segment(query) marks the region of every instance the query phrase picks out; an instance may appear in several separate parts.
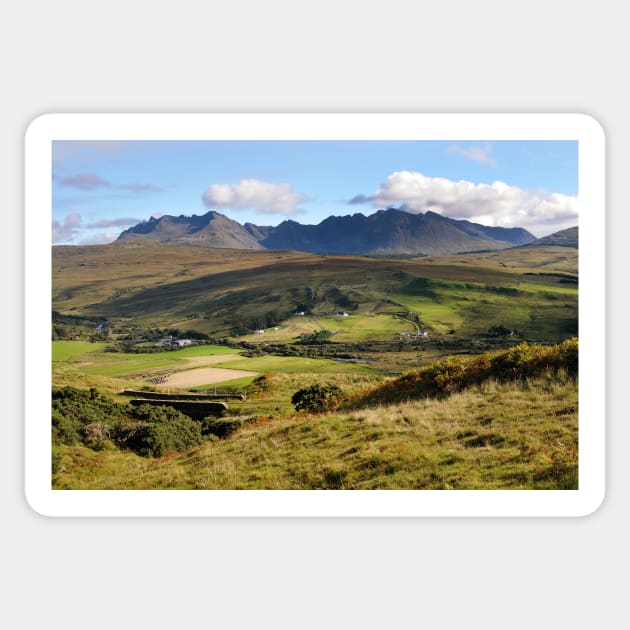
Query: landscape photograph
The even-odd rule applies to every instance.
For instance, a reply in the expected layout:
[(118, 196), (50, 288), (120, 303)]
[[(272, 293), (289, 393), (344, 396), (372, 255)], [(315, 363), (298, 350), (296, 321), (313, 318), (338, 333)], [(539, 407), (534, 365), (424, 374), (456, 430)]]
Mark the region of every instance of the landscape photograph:
[(578, 141), (568, 140), (155, 140), (56, 140), (52, 142), (52, 270), (51, 339), (52, 346), (51, 489), (62, 490), (579, 490), (578, 355)]

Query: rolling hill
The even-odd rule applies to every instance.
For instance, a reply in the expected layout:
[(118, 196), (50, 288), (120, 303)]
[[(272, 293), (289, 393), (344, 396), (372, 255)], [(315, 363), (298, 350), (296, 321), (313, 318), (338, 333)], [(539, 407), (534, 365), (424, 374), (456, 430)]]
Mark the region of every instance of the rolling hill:
[(532, 246), (559, 246), (576, 248), (577, 249), (579, 245), (579, 236), (578, 227), (576, 226), (563, 230), (562, 230), (536, 240), (528, 244)]
[(238, 250), (193, 247), (142, 240), (92, 246), (53, 246), (53, 309), (66, 316), (108, 319), (121, 324), (148, 326), (176, 326), (220, 337), (239, 327), (244, 335), (286, 320), (295, 310), (306, 310), (316, 318), (330, 318), (338, 310), (348, 311), (352, 317), (373, 317), (384, 314), (416, 312), (431, 332), (470, 338), (496, 323), (520, 330), (528, 339), (555, 341), (575, 332), (577, 317), (577, 250), (564, 247), (526, 247), (445, 257), (406, 259), (312, 254), (290, 251)]

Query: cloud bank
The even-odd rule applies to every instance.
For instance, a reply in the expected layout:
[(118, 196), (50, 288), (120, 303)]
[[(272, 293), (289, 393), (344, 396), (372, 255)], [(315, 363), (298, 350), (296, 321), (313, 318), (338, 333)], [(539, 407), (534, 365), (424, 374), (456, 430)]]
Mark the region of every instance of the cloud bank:
[(88, 244), (98, 244), (111, 242), (119, 236), (120, 231), (109, 231), (94, 233), (92, 230), (109, 228), (114, 227), (122, 227), (126, 228), (132, 225), (139, 223), (139, 219), (128, 217), (124, 217), (100, 220), (84, 224), (80, 213), (72, 213), (65, 216), (64, 221), (52, 220), (52, 240), (53, 244), (64, 243), (75, 243), (79, 237), (83, 237), (77, 243), (81, 245)]
[(135, 224), (140, 223), (140, 219), (128, 217), (120, 217), (122, 218), (108, 219), (100, 220), (86, 225), (85, 228), (96, 228), (119, 227), (128, 227)]
[(56, 243), (69, 241), (73, 239), (81, 223), (81, 219), (80, 215), (76, 213), (73, 213), (66, 216), (63, 223), (56, 220), (52, 220), (52, 242)]
[(455, 181), (443, 178), (429, 177), (414, 171), (399, 171), (391, 174), (372, 195), (357, 195), (348, 203), (355, 204), (371, 203), (376, 208), (399, 207), (411, 213), (420, 213), (431, 211), (456, 219), (464, 219), (490, 226), (511, 227), (524, 227), (538, 236), (578, 224), (578, 197), (561, 194), (527, 190), (498, 181), (488, 184), (476, 184), (465, 180)]
[(210, 209), (217, 208), (239, 210), (251, 209), (260, 214), (270, 214), (293, 215), (303, 213), (297, 206), (307, 200), (307, 196), (292, 190), (291, 184), (274, 184), (255, 179), (245, 179), (236, 184), (211, 184), (202, 196), (203, 203)]

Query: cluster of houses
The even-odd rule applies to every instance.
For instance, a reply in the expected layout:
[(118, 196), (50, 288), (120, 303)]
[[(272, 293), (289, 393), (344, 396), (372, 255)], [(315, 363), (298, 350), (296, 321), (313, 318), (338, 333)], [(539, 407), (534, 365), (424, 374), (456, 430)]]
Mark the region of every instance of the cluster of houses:
[(157, 342), (155, 346), (164, 347), (175, 347), (180, 348), (192, 345), (193, 340), (189, 339), (176, 339), (171, 335), (167, 335)]
[[(335, 318), (336, 317), (345, 317), (349, 316), (349, 313), (344, 311), (338, 311), (334, 313)], [(296, 316), (305, 316), (305, 312), (303, 311), (296, 311), (291, 315)]]
[(418, 338), (424, 338), (428, 337), (428, 334), (426, 330), (422, 329), (413, 333), (405, 331), (400, 333), (400, 338), (401, 340), (405, 339)]

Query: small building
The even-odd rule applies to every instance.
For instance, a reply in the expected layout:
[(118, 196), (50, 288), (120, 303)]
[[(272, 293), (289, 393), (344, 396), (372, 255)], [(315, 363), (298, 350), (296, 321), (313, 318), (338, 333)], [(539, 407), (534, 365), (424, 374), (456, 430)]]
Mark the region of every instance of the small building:
[(348, 315), (348, 313), (344, 311), (338, 311), (333, 315), (336, 317), (347, 317)]
[(192, 344), (192, 340), (190, 339), (181, 339), (179, 340), (175, 340), (171, 341), (171, 345), (179, 348), (187, 346)]
[(257, 329), (253, 332), (256, 334), (262, 334), (266, 331), (263, 329)]
[(305, 314), (305, 312), (303, 311), (297, 311), (293, 314), (296, 316), (304, 316)]

